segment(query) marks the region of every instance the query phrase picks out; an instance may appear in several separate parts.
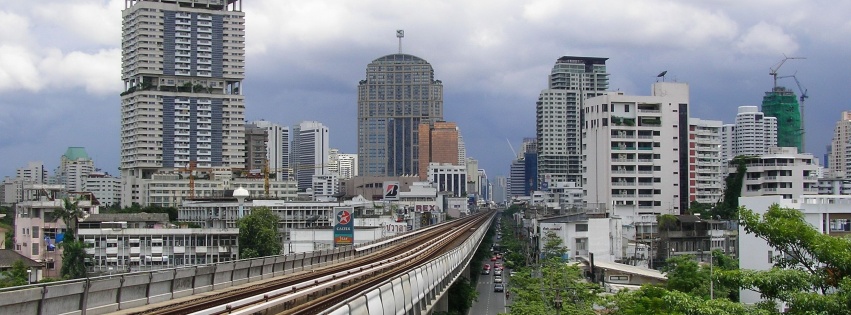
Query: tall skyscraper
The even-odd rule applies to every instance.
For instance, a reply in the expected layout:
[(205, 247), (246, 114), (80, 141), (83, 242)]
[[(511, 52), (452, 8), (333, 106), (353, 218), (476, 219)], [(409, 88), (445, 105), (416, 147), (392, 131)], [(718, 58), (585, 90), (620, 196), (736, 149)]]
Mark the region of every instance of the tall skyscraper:
[(289, 174), (290, 138), (290, 132), (289, 127), (280, 125), (267, 121), (260, 120), (251, 123), (266, 130), (267, 136), (266, 145), (268, 164), (270, 176), (278, 180), (287, 179)]
[(549, 76), (548, 88), (541, 91), (536, 106), (536, 128), (538, 143), (538, 181), (542, 183), (545, 177), (554, 182), (574, 182), (581, 186), (582, 180), (582, 150), (581, 133), (583, 118), (582, 108), (586, 99), (603, 94), (608, 89), (609, 75), (606, 71), (605, 61), (609, 58), (565, 56), (557, 60)]
[(445, 163), (449, 163), (455, 165), (460, 165), (458, 162), (459, 135), (457, 125), (453, 122), (424, 122), (419, 125), (419, 176), (421, 180), (426, 180), (428, 171), (428, 166), (430, 162)]
[(68, 147), (66, 151), (60, 158), (60, 164), (56, 169), (55, 174), (61, 185), (65, 185), (66, 192), (80, 192), (84, 191), (85, 183), (89, 174), (95, 171), (94, 163), (83, 147)]
[(458, 165), (465, 165), (467, 156), (466, 155), (466, 146), (464, 142), (464, 141), (459, 129), (458, 136)]
[(796, 147), (799, 153), (803, 152), (802, 143), (803, 132), (801, 124), (801, 118), (799, 106), (795, 93), (784, 87), (778, 86), (773, 88), (771, 92), (766, 92), (762, 104), (762, 110), (767, 117), (777, 117), (777, 146), (782, 147)]
[(765, 154), (769, 148), (778, 146), (778, 125), (777, 118), (769, 116), (759, 111), (756, 106), (740, 106), (736, 117), (735, 124), (728, 124), (723, 126), (722, 133), (722, 158), (725, 163), (739, 155), (758, 156)]
[(398, 176), (419, 174), (419, 147), (418, 126), (424, 122), (443, 120), (443, 89), (442, 82), (434, 79), (434, 70), (428, 62), (416, 56), (400, 53), (384, 56), (374, 60), (367, 66), (366, 79), (359, 82), (358, 91), (358, 146), (359, 170), (363, 176)]
[(705, 120), (694, 118), (689, 118), (689, 160), (690, 166), (689, 173), (689, 202), (694, 201), (704, 204), (714, 204), (720, 201), (723, 193), (723, 181), (727, 174), (726, 169), (726, 160), (722, 159), (721, 132), (723, 123), (721, 121)]
[(329, 173), (328, 168), (328, 159), (330, 151), (329, 144), (329, 129), (318, 121), (304, 121), (293, 127), (293, 140), (292, 145), (293, 151), (291, 155), (291, 164), (293, 168), (299, 191), (303, 191), (308, 188), (312, 187), (312, 179), (313, 175), (325, 175)]
[(125, 8), (122, 12), (122, 78), (125, 90), (121, 95), (121, 154), (122, 204), (126, 206), (133, 202), (143, 203), (142, 181), (149, 179), (158, 171), (186, 167), (192, 162), (200, 168), (243, 168), (245, 163), (244, 148), (244, 97), (241, 90), (245, 64), (244, 19), (240, 0), (206, 0), (134, 1), (125, 1)]

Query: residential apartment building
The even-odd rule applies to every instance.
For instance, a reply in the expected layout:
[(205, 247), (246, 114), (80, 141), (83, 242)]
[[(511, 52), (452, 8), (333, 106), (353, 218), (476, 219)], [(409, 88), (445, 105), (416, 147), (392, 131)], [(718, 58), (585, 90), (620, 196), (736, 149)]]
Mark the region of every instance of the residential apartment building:
[(84, 190), (85, 192), (92, 193), (98, 201), (103, 207), (109, 207), (113, 205), (120, 205), (121, 182), (119, 178), (114, 177), (104, 172), (96, 171), (89, 174), (85, 181)]
[(87, 244), (86, 253), (91, 256), (91, 262), (87, 270), (94, 275), (163, 269), (190, 265), (214, 263), (238, 259), (238, 229), (215, 229), (181, 228), (170, 223), (167, 213), (134, 213), (130, 214), (94, 214), (80, 220), (77, 238)]
[(468, 179), (467, 168), (464, 166), (459, 166), (446, 163), (430, 163), (428, 171), (428, 181), (432, 183), (438, 190), (438, 192), (447, 192), (451, 193), (451, 196), (459, 197), (467, 194), (467, 183)]
[(630, 224), (641, 215), (652, 214), (679, 214), (687, 209), (689, 197), (689, 158), (690, 150), (688, 113), (689, 107), (689, 90), (687, 84), (674, 82), (658, 82), (653, 84), (651, 96), (631, 96), (617, 91), (587, 100), (584, 108), (585, 122), (583, 137), (585, 168), (583, 179), (587, 203), (610, 205), (612, 213), (624, 217), (624, 224)]
[(479, 175), (479, 166), (478, 160), (468, 157), (467, 161), (464, 166), (466, 169), (467, 186), (466, 190), (468, 194), (478, 195), (482, 192), (480, 191), (481, 183), (481, 179)]
[(268, 121), (260, 120), (251, 122), (254, 125), (265, 130), (267, 135), (266, 145), (267, 158), (270, 177), (279, 181), (288, 179), (289, 175), (290, 137), (290, 131), (289, 127), (280, 125)]
[(722, 136), (722, 157), (725, 162), (741, 155), (759, 156), (766, 153), (769, 148), (777, 146), (777, 118), (766, 115), (758, 110), (757, 106), (739, 106), (735, 124), (723, 125)]
[(326, 174), (324, 175), (314, 175), (312, 179), (312, 189), (314, 197), (314, 200), (336, 200), (337, 195), (339, 194), (339, 177), (335, 174)]
[(722, 122), (703, 120), (695, 118), (689, 118), (689, 202), (698, 202), (704, 204), (714, 204), (720, 201), (723, 195), (724, 181), (726, 174), (726, 164), (722, 157), (721, 138)]
[(537, 239), (539, 248), (543, 248), (548, 233), (553, 233), (562, 241), (562, 245), (567, 249), (567, 259), (574, 260), (578, 258), (587, 259), (593, 254), (595, 260), (611, 262), (621, 261), (624, 257), (622, 227), (622, 219), (615, 217), (608, 217), (603, 213), (585, 212), (579, 211), (571, 214), (555, 216), (539, 220), (540, 235)]
[(144, 205), (142, 186), (158, 172), (185, 168), (194, 163), (200, 168), (220, 168), (243, 169), (245, 165), (244, 102), (242, 81), (245, 67), (244, 17), (241, 0), (177, 0), (173, 1), (126, 1), (122, 16), (122, 79), (125, 91), (121, 93), (121, 155), (122, 205), (128, 206), (134, 202)]
[(358, 83), (358, 141), (359, 171), (365, 176), (400, 176), (419, 173), (419, 138), (417, 134), (420, 123), (443, 120), (443, 86), (441, 81), (434, 79), (434, 69), (427, 61), (412, 55), (399, 53), (384, 56), (374, 60), (366, 67), (366, 78)]
[[(23, 200), (15, 205), (15, 251), (24, 256), (45, 265), (43, 277), (60, 278), (60, 269), (62, 265), (62, 247), (57, 245), (65, 239), (67, 225), (61, 217), (60, 212), (65, 210), (63, 196), (68, 195), (63, 185), (33, 184), (25, 184), (23, 188)], [(99, 204), (93, 203), (88, 194), (70, 194), (69, 197), (72, 202), (76, 202), (79, 209), (86, 215), (97, 214), (99, 210)]]
[(350, 154), (340, 153), (338, 149), (330, 149), (328, 170), (330, 174), (336, 174), (341, 179), (350, 179), (358, 175), (358, 158), (357, 154)]
[(554, 182), (574, 182), (582, 184), (582, 112), (585, 101), (589, 98), (601, 95), (609, 88), (609, 75), (606, 71), (606, 58), (569, 56), (564, 56), (557, 59), (549, 75), (548, 85), (547, 89), (542, 90), (536, 103), (536, 132), (538, 151), (538, 183), (546, 176)]
[(830, 146), (828, 152), (828, 162), (827, 164), (829, 176), (846, 178), (850, 175), (848, 171), (851, 166), (851, 144), (848, 143), (851, 141), (851, 111), (842, 111), (840, 120), (836, 122)]
[(0, 199), (0, 205), (6, 206), (10, 206), (15, 203), (23, 201), (23, 186), (26, 184), (48, 184), (48, 172), (41, 161), (30, 161), (27, 166), (16, 169), (16, 176), (13, 178), (7, 177), (3, 179), (1, 192), (2, 194), (2, 199)]
[(452, 122), (438, 121), (433, 122), (428, 121), (420, 123), (418, 132), (419, 142), (419, 174), (421, 181), (426, 179), (429, 163), (446, 163), (458, 165), (459, 132), (456, 123)]
[[(743, 181), (741, 196), (744, 197), (778, 195), (785, 199), (797, 198), (802, 195), (814, 195), (819, 193), (817, 172), (819, 168), (818, 162), (812, 154), (806, 153), (797, 153), (796, 147), (775, 147), (769, 149), (766, 154), (745, 158), (745, 164), (747, 171)], [(735, 173), (738, 165), (734, 162), (730, 162), (728, 166), (728, 173)]]
[(458, 165), (464, 165), (464, 163), (466, 163), (467, 154), (466, 153), (466, 146), (464, 142), (463, 138), (459, 130), (458, 137)]
[(312, 179), (314, 175), (324, 175), (329, 173), (328, 169), (329, 165), (328, 159), (330, 151), (329, 144), (329, 129), (318, 121), (304, 121), (293, 127), (293, 132), (292, 151), (290, 165), (292, 166), (298, 186), (299, 191), (304, 191), (312, 186)]
[(60, 163), (55, 172), (59, 184), (65, 186), (68, 192), (80, 192), (84, 191), (85, 181), (89, 174), (95, 171), (94, 162), (88, 155), (83, 147), (69, 147), (60, 159)]

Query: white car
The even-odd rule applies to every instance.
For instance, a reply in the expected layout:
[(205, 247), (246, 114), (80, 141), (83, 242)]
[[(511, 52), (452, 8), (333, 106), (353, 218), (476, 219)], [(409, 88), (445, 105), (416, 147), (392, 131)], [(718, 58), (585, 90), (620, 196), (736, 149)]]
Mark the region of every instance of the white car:
[(493, 280), (494, 280), (494, 283), (503, 283), (503, 280), (501, 276), (495, 276)]

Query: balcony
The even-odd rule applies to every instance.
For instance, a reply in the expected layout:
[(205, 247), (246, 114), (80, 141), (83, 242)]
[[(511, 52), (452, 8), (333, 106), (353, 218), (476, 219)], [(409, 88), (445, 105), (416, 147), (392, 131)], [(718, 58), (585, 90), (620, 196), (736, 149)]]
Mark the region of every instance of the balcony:
[(207, 247), (205, 246), (196, 246), (195, 251), (197, 253), (207, 253)]
[(208, 21), (198, 21), (197, 24), (199, 26), (208, 27), (212, 27), (212, 23)]
[[(187, 26), (179, 25), (175, 25), (175, 31), (180, 32), (191, 32), (191, 27)], [(180, 33), (176, 33), (179, 35), (180, 35)]]
[(173, 250), (175, 254), (182, 254), (186, 252), (186, 247), (184, 246), (174, 246)]

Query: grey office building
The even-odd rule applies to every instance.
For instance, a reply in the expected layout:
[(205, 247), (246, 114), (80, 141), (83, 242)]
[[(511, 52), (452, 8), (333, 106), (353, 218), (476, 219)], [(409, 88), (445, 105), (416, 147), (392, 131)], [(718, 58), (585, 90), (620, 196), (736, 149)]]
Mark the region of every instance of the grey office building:
[(405, 54), (392, 54), (374, 60), (367, 66), (366, 79), (359, 82), (358, 93), (358, 160), (360, 176), (398, 176), (418, 174), (418, 126), (422, 122), (443, 120), (443, 91), (442, 82), (434, 79), (433, 67), (426, 61), (416, 56)]

